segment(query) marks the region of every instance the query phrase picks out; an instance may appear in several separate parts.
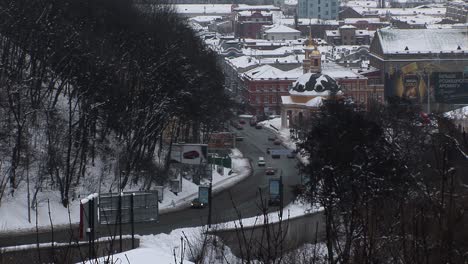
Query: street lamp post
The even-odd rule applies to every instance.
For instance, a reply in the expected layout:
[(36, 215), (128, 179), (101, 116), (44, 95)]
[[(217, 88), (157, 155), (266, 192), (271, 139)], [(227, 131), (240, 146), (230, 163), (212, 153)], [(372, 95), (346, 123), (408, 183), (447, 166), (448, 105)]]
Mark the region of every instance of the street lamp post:
[(428, 71), (427, 76), (427, 114), (430, 114), (430, 71)]

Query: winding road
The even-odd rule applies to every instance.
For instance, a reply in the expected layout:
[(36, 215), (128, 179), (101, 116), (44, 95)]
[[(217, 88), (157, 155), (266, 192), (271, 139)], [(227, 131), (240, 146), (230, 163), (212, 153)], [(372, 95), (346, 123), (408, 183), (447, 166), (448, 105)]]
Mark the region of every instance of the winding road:
[[(243, 130), (235, 130), (238, 135), (244, 137), (243, 141), (236, 142), (238, 148), (244, 156), (250, 159), (253, 171), (251, 175), (231, 188), (215, 195), (212, 200), (212, 223), (220, 223), (238, 219), (238, 211), (242, 219), (260, 214), (260, 203), (259, 188), (265, 196), (268, 192), (268, 177), (265, 173), (265, 168), (270, 166), (282, 170), (284, 189), (284, 205), (291, 203), (293, 196), (290, 186), (300, 183), (300, 177), (297, 168), (297, 160), (283, 156), (279, 159), (273, 159), (266, 152), (266, 148), (285, 148), (281, 146), (275, 146), (272, 141), (268, 141), (268, 136), (275, 134), (269, 128), (257, 129), (248, 125), (248, 123), (243, 125)], [(188, 209), (161, 215), (158, 223), (135, 223), (135, 233), (140, 235), (166, 233), (178, 228), (199, 226), (208, 223), (208, 208), (202, 209)], [(51, 242), (52, 236), (50, 229), (39, 233), (16, 233), (0, 235), (0, 247), (37, 243), (38, 238), (40, 243)], [(70, 228), (66, 229), (54, 229), (54, 242), (66, 242), (72, 240)], [(118, 234), (116, 226), (101, 226), (99, 236), (106, 236)], [(257, 161), (259, 156), (265, 157), (266, 167), (257, 167)], [(130, 229), (129, 225), (122, 225), (122, 234), (130, 234)], [(277, 209), (274, 207), (269, 210)], [(234, 204), (237, 210), (234, 209)]]

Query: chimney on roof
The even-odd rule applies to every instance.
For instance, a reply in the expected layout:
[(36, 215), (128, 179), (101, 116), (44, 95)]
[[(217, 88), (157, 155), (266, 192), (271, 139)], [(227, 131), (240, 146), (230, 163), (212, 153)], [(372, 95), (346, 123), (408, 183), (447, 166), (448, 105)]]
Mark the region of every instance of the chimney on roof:
[(461, 50), (460, 44), (459, 46), (458, 44), (457, 50)]
[(408, 51), (409, 49), (407, 45), (405, 48), (405, 51)]

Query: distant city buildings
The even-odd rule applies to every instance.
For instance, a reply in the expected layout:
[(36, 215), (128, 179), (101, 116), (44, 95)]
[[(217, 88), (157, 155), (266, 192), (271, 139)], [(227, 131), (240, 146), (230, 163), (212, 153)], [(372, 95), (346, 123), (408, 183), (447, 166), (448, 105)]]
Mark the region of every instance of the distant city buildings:
[[(300, 112), (305, 116), (307, 111), (315, 111), (324, 98), (292, 96), (290, 92), (296, 81), (306, 74), (310, 76), (328, 76), (338, 85), (343, 97), (358, 103), (365, 109), (373, 102), (383, 103), (385, 99), (394, 96), (402, 96), (425, 106), (429, 98), (431, 109), (443, 109), (444, 105), (454, 105), (460, 103), (468, 103), (462, 96), (468, 74), (468, 54), (466, 42), (467, 23), (456, 24), (454, 12), (440, 4), (431, 4), (405, 8), (388, 8), (388, 3), (372, 1), (350, 1), (340, 14), (340, 19), (327, 19), (321, 16), (301, 18), (286, 17), (277, 6), (263, 6), (231, 5), (227, 14), (227, 5), (181, 5), (186, 15), (192, 14), (190, 22), (206, 44), (217, 53), (225, 74), (225, 88), (242, 107), (245, 113), (257, 115), (285, 115), (295, 123)], [(311, 6), (323, 5), (331, 8), (331, 1), (314, 1)], [(292, 112), (284, 111), (289, 103)], [(297, 8), (306, 6), (299, 1)], [(200, 14), (200, 10), (206, 10), (206, 14)], [(461, 2), (453, 4), (458, 8)], [(288, 1), (288, 7), (293, 3)], [(317, 108), (309, 109), (313, 105)]]
[(451, 19), (452, 19), (461, 23), (468, 23), (468, 1), (464, 0), (466, 1), (452, 1), (447, 3), (446, 16)]
[(327, 19), (337, 19), (339, 10), (339, 0), (298, 0), (297, 9), (297, 14), (299, 18), (306, 18)]

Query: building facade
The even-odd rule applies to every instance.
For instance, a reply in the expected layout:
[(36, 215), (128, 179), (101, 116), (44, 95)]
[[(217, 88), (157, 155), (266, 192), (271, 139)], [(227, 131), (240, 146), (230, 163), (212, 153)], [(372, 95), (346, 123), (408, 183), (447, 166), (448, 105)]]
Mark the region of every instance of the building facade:
[(339, 0), (298, 0), (297, 9), (297, 14), (299, 18), (308, 18), (329, 19), (337, 19), (339, 10)]
[(370, 46), (370, 65), (380, 70), (381, 78), (384, 82), (385, 97), (401, 97), (422, 105), (426, 111), (446, 111), (455, 105), (468, 104), (468, 96), (466, 96), (468, 89), (468, 44), (466, 37), (466, 29), (380, 29), (376, 34)]
[(372, 33), (367, 30), (358, 29), (354, 26), (350, 25), (343, 25), (337, 30), (329, 30), (325, 31), (325, 36), (324, 38), (327, 43), (337, 46), (340, 45), (369, 45)]
[(243, 83), (243, 95), (246, 106), (246, 112), (255, 115), (279, 115), (281, 110), (281, 96), (287, 95), (292, 84), (302, 73), (302, 69), (299, 68), (288, 71), (283, 71), (270, 65), (262, 65), (246, 72), (242, 75)]
[(446, 17), (452, 19), (461, 23), (468, 23), (468, 1), (464, 0), (466, 1), (456, 1), (448, 2), (447, 4), (446, 13)]

